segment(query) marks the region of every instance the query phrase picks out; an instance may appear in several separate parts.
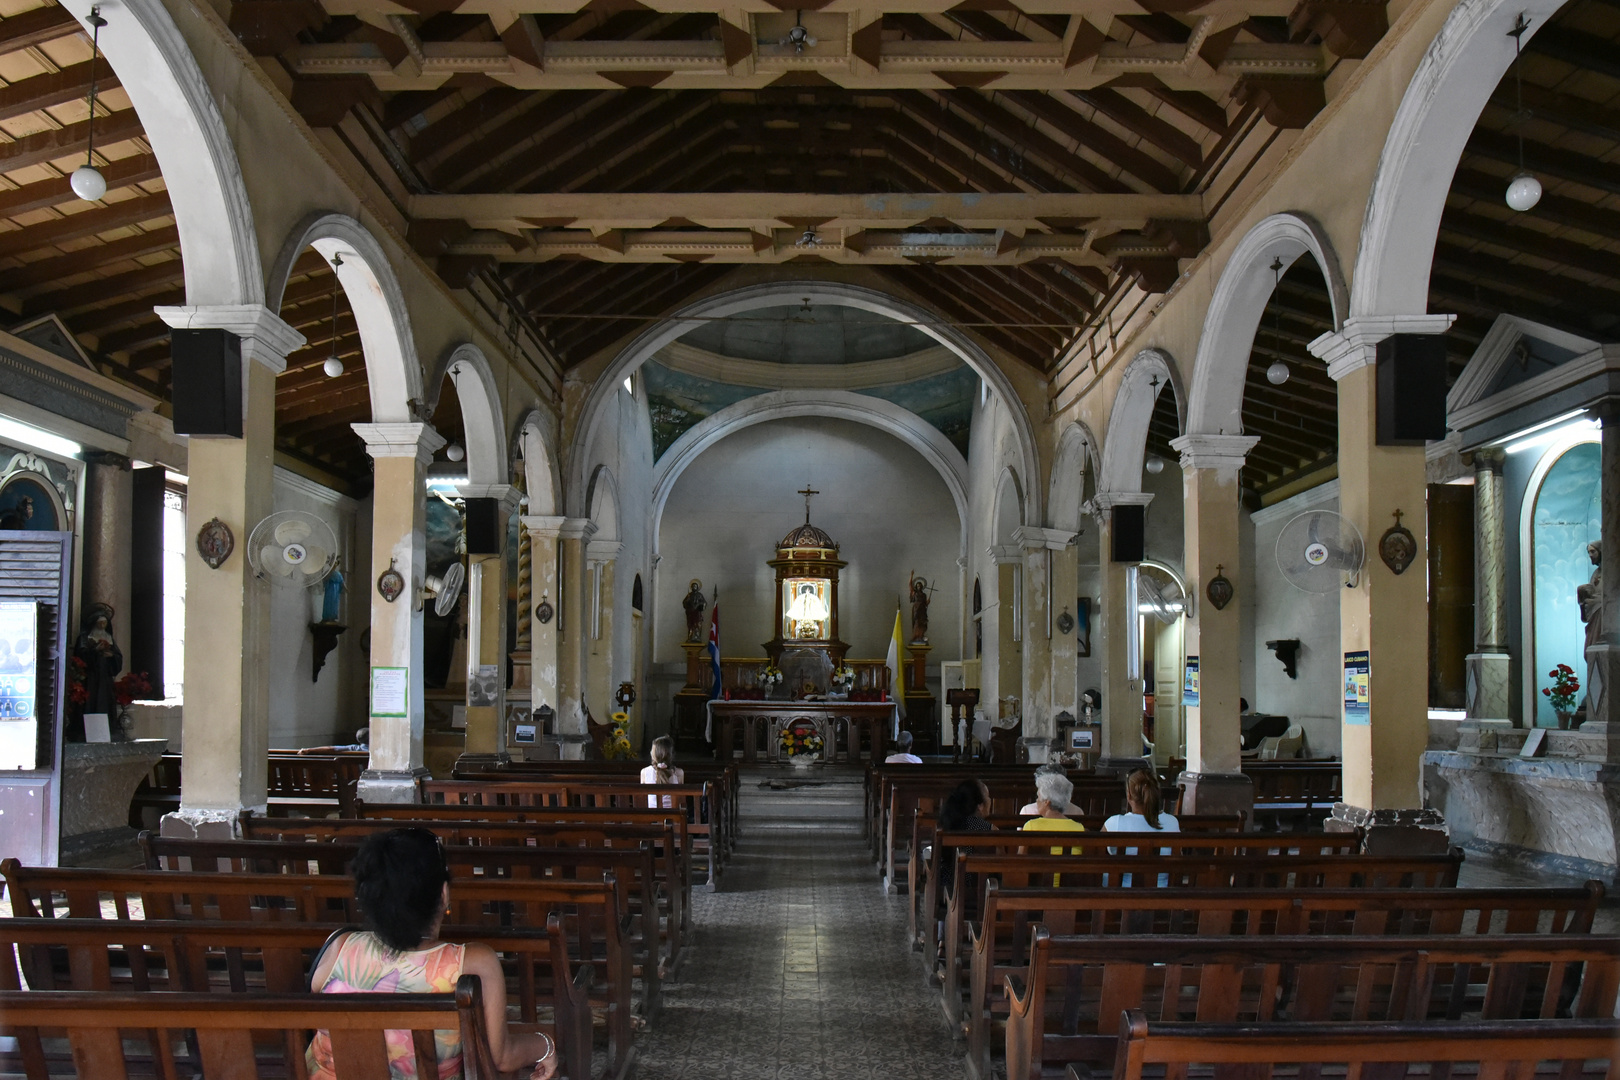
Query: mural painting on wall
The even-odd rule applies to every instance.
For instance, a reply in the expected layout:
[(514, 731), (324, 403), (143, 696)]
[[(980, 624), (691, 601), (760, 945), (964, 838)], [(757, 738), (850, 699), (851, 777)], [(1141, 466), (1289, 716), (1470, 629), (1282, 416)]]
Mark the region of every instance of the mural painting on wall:
[(1528, 494), (1533, 498), (1531, 549), (1526, 555), (1531, 583), (1533, 626), (1531, 669), (1534, 679), (1534, 725), (1557, 728), (1561, 721), (1549, 695), (1541, 692), (1552, 687), (1560, 663), (1578, 671), (1585, 671), (1585, 647), (1590, 630), (1585, 617), (1591, 612), (1590, 600), (1584, 609), (1580, 599), (1590, 591), (1595, 567), (1587, 546), (1600, 540), (1601, 506), (1601, 448), (1597, 442), (1585, 442), (1552, 453), (1555, 459), (1547, 469), (1539, 487)]

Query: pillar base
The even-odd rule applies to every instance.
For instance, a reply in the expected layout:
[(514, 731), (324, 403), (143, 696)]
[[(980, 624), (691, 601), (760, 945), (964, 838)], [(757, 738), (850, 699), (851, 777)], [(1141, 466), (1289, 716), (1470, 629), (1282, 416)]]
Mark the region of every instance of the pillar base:
[(1139, 769), (1152, 769), (1152, 763), (1144, 757), (1124, 757), (1104, 756), (1099, 758), (1094, 771), (1099, 775), (1124, 777)]
[(1254, 788), (1252, 779), (1245, 774), (1201, 773), (1182, 771), (1177, 784), (1183, 791), (1181, 810), (1187, 814), (1212, 814), (1223, 815), (1240, 814), (1252, 825), (1254, 804)]
[(356, 797), (359, 801), (375, 804), (415, 803), (420, 801), (419, 781), (431, 778), (431, 773), (424, 766), (408, 770), (363, 770), (358, 783)]
[(1604, 642), (1589, 646), (1585, 649), (1587, 701), (1587, 719), (1578, 730), (1583, 733), (1607, 737), (1607, 743), (1602, 752), (1603, 759), (1611, 762), (1620, 761), (1620, 646)]
[(1480, 752), (1495, 753), (1498, 749), (1498, 740), (1501, 733), (1515, 730), (1510, 720), (1502, 719), (1469, 719), (1458, 724), (1458, 741), (1457, 750), (1463, 752)]
[(1052, 741), (1049, 737), (1027, 736), (1019, 738), (1019, 743), (1024, 747), (1028, 762), (1032, 764), (1044, 763), (1049, 759)]
[(1359, 829), (1363, 830), (1362, 854), (1399, 857), (1447, 853), (1450, 847), (1449, 831), (1444, 818), (1438, 811), (1430, 808), (1369, 810), (1338, 801), (1324, 825), (1324, 832), (1350, 832)]
[(1511, 656), (1504, 652), (1480, 652), (1467, 655), (1465, 659), (1466, 683), (1466, 711), (1469, 719), (1503, 719), (1510, 716), (1510, 690)]
[[(186, 808), (182, 806), (180, 810), (165, 814), (160, 823), (159, 834), (166, 838), (219, 840), (239, 838), (237, 824), (240, 811), (225, 809), (206, 809)], [(262, 814), (265, 808), (254, 808)]]

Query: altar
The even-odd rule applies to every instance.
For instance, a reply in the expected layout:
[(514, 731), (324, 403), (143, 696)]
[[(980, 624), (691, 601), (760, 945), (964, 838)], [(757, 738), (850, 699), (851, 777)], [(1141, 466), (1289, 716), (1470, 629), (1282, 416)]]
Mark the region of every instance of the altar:
[[(813, 723), (824, 741), (823, 759), (827, 761), (860, 761), (863, 731), (874, 762), (881, 762), (898, 720), (895, 702), (806, 700), (792, 701), (751, 700), (714, 700), (707, 703), (706, 741), (713, 742), (722, 761), (732, 754), (738, 730), (743, 733), (743, 761), (756, 762), (761, 734), (765, 736), (766, 759), (774, 762), (781, 758), (780, 736), (783, 730), (794, 723)], [(844, 735), (844, 751), (839, 750), (838, 734)]]

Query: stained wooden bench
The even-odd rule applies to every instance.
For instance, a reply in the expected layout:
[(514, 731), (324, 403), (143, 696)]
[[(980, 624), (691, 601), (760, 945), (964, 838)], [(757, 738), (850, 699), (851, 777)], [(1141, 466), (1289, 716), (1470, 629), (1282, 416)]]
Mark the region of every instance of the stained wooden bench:
[[(29, 1080), (68, 1075), (90, 1080), (129, 1080), (131, 1064), (148, 1064), (135, 1075), (179, 1076), (193, 1072), (222, 1080), (305, 1077), (304, 1054), (311, 1030), (329, 1031), (337, 1080), (371, 1080), (388, 1075), (386, 1034), (398, 1030), (411, 1032), (418, 1076), (437, 1076), (434, 1030), (460, 1029), (464, 1080), (499, 1080), (484, 1023), (481, 987), (477, 976), (463, 975), (453, 994), (227, 995), (192, 993), (0, 992), (0, 1032), (18, 1040), (17, 1062)], [(54, 1034), (65, 1038), (71, 1054), (48, 1054), (48, 1041)]]
[[(1329, 1073), (1380, 1080), (1437, 1080), (1448, 1075), (1473, 1075), (1483, 1080), (1544, 1076), (1568, 1079), (1616, 1077), (1620, 1043), (1620, 1020), (1471, 1021), (1436, 1023), (1314, 1023), (1285, 1026), (1152, 1021), (1141, 1009), (1124, 1012), (1112, 1080), (1143, 1080), (1144, 1076), (1185, 1077), (1193, 1065), (1197, 1075), (1241, 1076), (1249, 1080), (1308, 1080)], [(1070, 1067), (1068, 1080), (1088, 1080), (1089, 1072)]]
[(1289, 761), (1259, 762), (1244, 762), (1241, 771), (1253, 781), (1253, 815), (1256, 822), (1265, 821), (1279, 831), (1286, 822), (1315, 826), (1331, 812), (1332, 806), (1343, 798), (1342, 781), (1342, 763), (1335, 761)]
[[(334, 813), (344, 817), (352, 811), (359, 777), (368, 760), (362, 755), (303, 755), (272, 752), (267, 758), (267, 813), (274, 816), (321, 816)], [(155, 827), (157, 820), (148, 820), (148, 810), (157, 818), (180, 809), (182, 783), (181, 754), (165, 754), (138, 787), (131, 800), (128, 825), (138, 829)]]
[[(317, 954), (334, 930), (320, 923), (223, 922), (204, 920), (133, 920), (0, 918), (0, 991), (20, 991), (19, 966), (32, 991), (163, 992), (306, 994)], [(564, 1074), (584, 1080), (591, 1078), (592, 1024), (588, 990), (592, 975), (587, 964), (575, 969), (559, 914), (552, 912), (543, 930), (445, 926), (440, 931), (444, 941), (481, 941), (499, 954), (507, 979), (506, 993), (510, 1018), (530, 1029), (539, 1028), (555, 1040)]]
[(1290, 895), (1274, 890), (1210, 889), (1006, 889), (993, 879), (985, 884), (980, 918), (970, 924), (970, 978), (965, 1013), (970, 1071), (980, 1078), (989, 1077), (992, 1018), (1006, 1014), (1000, 990), (1007, 975), (1020, 973), (1028, 966), (1032, 927), (1042, 925), (1056, 935), (1154, 934), (1164, 936), (1376, 935), (1589, 934), (1606, 889), (1596, 880), (1579, 889), (1320, 889)]
[(1613, 1018), (1620, 984), (1620, 938), (1587, 936), (1363, 937), (1284, 936), (1264, 937), (1053, 936), (1040, 926), (1032, 934), (1030, 963), (1024, 976), (1008, 975), (1009, 1017), (1006, 1030), (1007, 1080), (1033, 1080), (1075, 1062), (1106, 1068), (1118, 1055), (1122, 1011), (1132, 1009), (1170, 1019), (1285, 1026), (1306, 1022), (1459, 1020), (1466, 1015), (1483, 1020)]

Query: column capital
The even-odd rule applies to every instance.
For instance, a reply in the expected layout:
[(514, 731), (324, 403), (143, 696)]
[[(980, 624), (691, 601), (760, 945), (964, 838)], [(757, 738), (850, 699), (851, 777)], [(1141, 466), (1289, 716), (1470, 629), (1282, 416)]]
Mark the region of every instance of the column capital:
[(414, 457), (419, 465), (426, 466), (432, 459), (433, 454), (448, 441), (426, 422), (384, 422), (380, 423), (355, 423), (350, 425), (352, 430), (364, 440), (368, 454), (373, 458)]
[(1013, 531), (1013, 537), (1015, 544), (1027, 550), (1062, 550), (1074, 542), (1078, 534), (1067, 531), (1030, 526), (1021, 526)]
[(1141, 492), (1105, 491), (1098, 493), (1082, 505), (1082, 511), (1092, 516), (1105, 520), (1115, 506), (1131, 505), (1148, 506), (1155, 496), (1151, 493)]
[(1211, 469), (1221, 472), (1235, 472), (1244, 466), (1247, 454), (1260, 440), (1260, 436), (1248, 435), (1204, 434), (1187, 434), (1171, 440), (1170, 444), (1180, 455), (1180, 462), (1184, 471)]
[(173, 329), (224, 329), (241, 338), (243, 359), (257, 361), (278, 374), (285, 370), (287, 356), (306, 344), (305, 336), (263, 305), (240, 305), (188, 306), (158, 306), (152, 310)]
[(1482, 447), (1472, 452), (1472, 461), (1476, 475), (1486, 473), (1500, 475), (1505, 465), (1505, 449), (1501, 447)]
[(1007, 545), (997, 545), (989, 547), (986, 550), (996, 565), (1021, 564), (1023, 557), (1023, 550), (1017, 543)]
[(479, 484), (469, 483), (458, 485), (457, 491), (462, 498), (492, 498), (500, 503), (502, 511), (509, 514), (516, 509), (523, 493), (513, 484)]
[(624, 549), (624, 545), (616, 540), (592, 540), (586, 542), (586, 557), (588, 562), (594, 564), (602, 564), (614, 562)]
[(599, 526), (588, 518), (563, 518), (558, 535), (560, 540), (570, 540), (589, 541), (598, 530)]
[(1337, 381), (1375, 362), (1377, 344), (1386, 338), (1399, 334), (1444, 334), (1457, 317), (1450, 314), (1424, 314), (1419, 315), (1363, 316), (1348, 318), (1340, 331), (1323, 334), (1310, 342), (1307, 347), (1311, 353), (1326, 362), (1330, 377)]
[(543, 516), (525, 515), (520, 518), (521, 524), (528, 532), (532, 540), (556, 540), (559, 536), (567, 519), (561, 516)]

